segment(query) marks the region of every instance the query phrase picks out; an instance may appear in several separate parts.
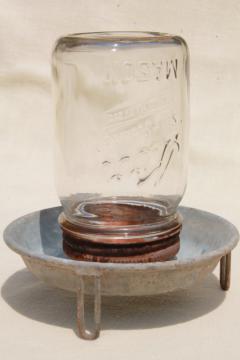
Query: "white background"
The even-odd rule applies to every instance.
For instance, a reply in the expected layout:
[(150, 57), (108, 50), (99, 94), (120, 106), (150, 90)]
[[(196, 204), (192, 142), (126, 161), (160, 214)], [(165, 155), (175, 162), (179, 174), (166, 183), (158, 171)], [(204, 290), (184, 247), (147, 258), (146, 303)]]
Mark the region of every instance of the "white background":
[[(53, 145), (53, 108), (51, 94), (50, 56), (55, 39), (68, 33), (109, 30), (144, 30), (174, 33), (183, 36), (189, 44), (191, 59), (191, 128), (188, 188), (182, 203), (218, 213), (240, 226), (240, 139), (240, 2), (236, 0), (167, 0), (128, 0), (74, 0), (33, 1), (27, 0), (0, 0), (0, 162), (1, 166), (0, 215), (2, 229), (13, 219), (31, 211), (56, 205), (58, 201), (54, 186), (52, 149)], [(240, 278), (239, 249), (234, 250), (232, 288), (226, 296), (218, 287), (217, 277), (211, 276), (203, 284), (184, 292), (145, 299), (106, 299), (103, 308), (103, 330), (99, 339), (94, 342), (84, 342), (75, 336), (75, 296), (48, 287), (32, 277), (24, 268), (22, 261), (1, 242), (0, 247), (0, 281), (3, 285), (0, 309), (0, 359), (106, 359), (185, 359), (239, 359), (240, 309)]]

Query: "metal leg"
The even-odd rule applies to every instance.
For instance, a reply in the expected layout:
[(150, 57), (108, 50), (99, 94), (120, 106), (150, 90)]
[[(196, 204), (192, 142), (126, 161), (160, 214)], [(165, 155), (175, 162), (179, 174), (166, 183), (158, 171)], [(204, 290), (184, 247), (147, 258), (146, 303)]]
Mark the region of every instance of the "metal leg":
[(220, 261), (220, 284), (222, 289), (226, 291), (227, 290), (229, 290), (230, 286), (231, 268), (231, 251), (230, 253), (222, 257)]
[(101, 310), (101, 290), (100, 277), (94, 276), (94, 295), (93, 293), (94, 299), (94, 329), (91, 331), (87, 330), (85, 326), (85, 305), (84, 278), (82, 275), (79, 280), (80, 280), (79, 287), (77, 293), (77, 320), (79, 335), (82, 338), (88, 340), (93, 340), (99, 337), (100, 332)]

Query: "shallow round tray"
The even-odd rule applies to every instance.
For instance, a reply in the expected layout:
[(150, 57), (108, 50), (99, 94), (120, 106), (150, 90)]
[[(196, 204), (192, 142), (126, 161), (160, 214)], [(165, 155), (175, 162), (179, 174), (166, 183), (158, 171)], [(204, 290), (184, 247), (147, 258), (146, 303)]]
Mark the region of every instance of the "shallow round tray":
[(228, 287), (224, 273), (230, 265), (226, 257), (237, 244), (239, 235), (237, 230), (231, 223), (220, 217), (210, 213), (192, 208), (180, 207), (179, 211), (183, 218), (183, 227), (180, 239), (181, 246), (180, 251), (175, 259), (165, 262), (126, 264), (87, 262), (72, 260), (66, 257), (62, 249), (62, 235), (57, 219), (62, 209), (60, 206), (35, 212), (24, 216), (12, 222), (6, 229), (4, 233), (4, 240), (10, 248), (21, 255), (27, 267), (40, 279), (54, 286), (64, 289), (78, 292), (79, 299), (78, 303), (79, 327), (80, 335), (85, 338), (96, 338), (99, 333), (99, 324), (96, 325), (96, 331), (88, 336), (84, 328), (84, 293), (95, 294), (95, 308), (96, 322), (100, 323), (100, 295), (147, 295), (158, 294), (185, 288), (202, 279), (209, 273), (213, 271), (220, 259), (226, 258), (222, 268), (222, 287)]

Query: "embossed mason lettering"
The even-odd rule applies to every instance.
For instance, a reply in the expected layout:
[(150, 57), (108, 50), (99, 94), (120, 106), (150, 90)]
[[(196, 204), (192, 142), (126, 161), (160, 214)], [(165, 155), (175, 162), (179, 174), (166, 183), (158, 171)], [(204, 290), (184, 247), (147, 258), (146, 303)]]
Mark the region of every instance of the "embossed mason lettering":
[(178, 73), (178, 59), (171, 59), (169, 60), (145, 61), (141, 60), (135, 61), (131, 61), (113, 62), (109, 67), (105, 75), (105, 80), (107, 83), (111, 83), (115, 84), (120, 82), (123, 83), (128, 83), (132, 81), (142, 82), (154, 80), (159, 81), (171, 79), (177, 79)]
[(125, 121), (138, 120), (138, 119), (152, 115), (159, 107), (159, 102), (155, 99), (150, 99), (140, 104), (135, 104), (127, 106), (119, 106), (114, 109), (109, 109), (106, 113), (108, 120), (108, 125), (110, 124), (114, 124), (119, 121)]

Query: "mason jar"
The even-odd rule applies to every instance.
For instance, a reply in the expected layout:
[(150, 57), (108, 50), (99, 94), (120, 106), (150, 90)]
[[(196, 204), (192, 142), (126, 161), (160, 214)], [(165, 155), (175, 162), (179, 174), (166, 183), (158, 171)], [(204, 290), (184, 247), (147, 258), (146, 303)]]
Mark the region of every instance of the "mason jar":
[[(63, 208), (59, 221), (72, 252), (81, 253), (81, 241), (93, 244), (118, 245), (143, 243), (150, 244), (157, 240), (176, 239), (165, 259), (174, 256), (179, 249), (179, 234), (181, 227), (181, 219), (176, 211), (186, 188), (189, 116), (189, 97), (188, 93), (189, 73), (189, 57), (186, 42), (178, 36), (155, 32), (100, 32), (74, 34), (63, 37), (58, 40), (54, 49), (52, 64), (56, 104), (56, 182), (58, 194)], [(85, 256), (88, 261), (96, 258)]]

